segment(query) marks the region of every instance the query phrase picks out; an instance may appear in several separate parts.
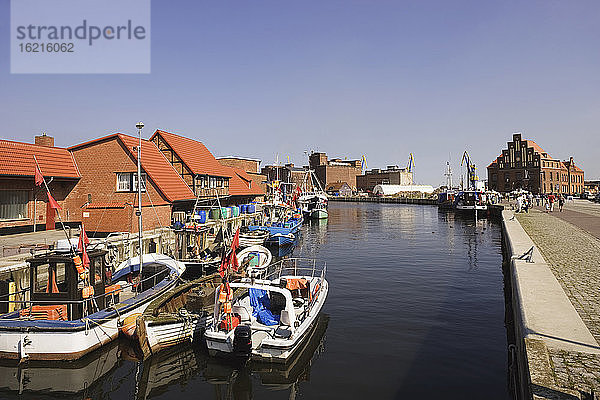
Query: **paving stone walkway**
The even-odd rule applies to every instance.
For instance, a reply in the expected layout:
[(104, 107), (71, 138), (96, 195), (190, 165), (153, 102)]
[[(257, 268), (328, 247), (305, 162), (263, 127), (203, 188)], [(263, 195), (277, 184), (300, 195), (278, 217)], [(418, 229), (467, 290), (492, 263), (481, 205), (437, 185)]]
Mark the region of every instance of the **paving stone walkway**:
[[(533, 208), (529, 213), (516, 214), (518, 220), (541, 252), (571, 302), (594, 337), (600, 344), (600, 238), (573, 224), (575, 223), (589, 229), (600, 228), (600, 214), (585, 213), (586, 217), (565, 212), (546, 213)], [(557, 386), (580, 390), (584, 388), (593, 388), (595, 393), (600, 393), (600, 356), (582, 353), (560, 351), (555, 349), (549, 349), (549, 355)]]

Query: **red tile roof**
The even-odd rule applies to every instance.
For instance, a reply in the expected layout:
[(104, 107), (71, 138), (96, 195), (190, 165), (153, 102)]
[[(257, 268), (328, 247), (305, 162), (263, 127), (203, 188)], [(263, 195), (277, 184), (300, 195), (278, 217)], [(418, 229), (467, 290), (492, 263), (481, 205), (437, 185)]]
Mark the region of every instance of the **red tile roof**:
[[(186, 183), (152, 141), (142, 140), (141, 159), (141, 163), (144, 170), (165, 196), (170, 201), (195, 199), (196, 196)], [(133, 147), (138, 145), (138, 138), (122, 134), (118, 135), (137, 163), (137, 152), (133, 151)]]
[(161, 130), (157, 130), (150, 139), (151, 140), (158, 135), (163, 138), (172, 149), (194, 174), (203, 174), (224, 177), (232, 177), (232, 172), (218, 162), (211, 152), (199, 141)]
[(235, 195), (258, 196), (265, 194), (259, 185), (242, 169), (230, 167), (223, 167), (227, 168), (232, 175), (229, 185), (229, 194), (235, 196)]
[(0, 139), (0, 175), (9, 175), (33, 177), (35, 172), (35, 162), (33, 156), (35, 155), (40, 167), (42, 174), (46, 177), (66, 178), (79, 179), (80, 175), (75, 162), (71, 154), (68, 150), (63, 148), (42, 146), (28, 143), (17, 142)]
[[(142, 151), (141, 164), (143, 169), (158, 188), (170, 202), (181, 200), (191, 200), (195, 199), (195, 195), (189, 187), (156, 146), (153, 142), (142, 139)], [(138, 145), (138, 138), (119, 133), (117, 133), (70, 147), (69, 150), (75, 150), (81, 147), (92, 145), (98, 142), (116, 138), (121, 142), (133, 159), (137, 162), (137, 152), (133, 150), (133, 147)]]

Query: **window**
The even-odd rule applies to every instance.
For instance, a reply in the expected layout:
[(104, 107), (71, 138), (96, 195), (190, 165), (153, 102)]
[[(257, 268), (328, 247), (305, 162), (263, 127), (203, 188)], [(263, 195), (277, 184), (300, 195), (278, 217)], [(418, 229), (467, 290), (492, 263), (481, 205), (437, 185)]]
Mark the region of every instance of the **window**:
[[(117, 173), (117, 192), (134, 192), (138, 190), (137, 183), (137, 173), (127, 172), (129, 173)], [(142, 191), (146, 191), (146, 174), (142, 172)]]
[(216, 177), (211, 177), (213, 176), (209, 177), (209, 188), (215, 188), (216, 186)]
[(5, 219), (20, 219), (27, 218), (27, 205), (29, 197), (29, 192), (25, 190), (0, 190), (0, 220)]
[(57, 293), (66, 291), (66, 267), (64, 263), (47, 263), (43, 264), (37, 265), (34, 272), (35, 273), (34, 284), (34, 292), (39, 293)]
[(131, 186), (130, 175), (129, 173), (118, 173), (117, 176), (117, 190), (118, 192), (129, 191), (131, 190)]
[[(138, 178), (137, 173), (133, 173), (135, 174), (132, 174), (132, 189), (133, 191), (137, 191), (138, 190), (138, 186), (137, 182)], [(146, 191), (146, 174), (143, 174), (142, 172), (141, 176), (142, 180), (141, 189), (142, 191)]]

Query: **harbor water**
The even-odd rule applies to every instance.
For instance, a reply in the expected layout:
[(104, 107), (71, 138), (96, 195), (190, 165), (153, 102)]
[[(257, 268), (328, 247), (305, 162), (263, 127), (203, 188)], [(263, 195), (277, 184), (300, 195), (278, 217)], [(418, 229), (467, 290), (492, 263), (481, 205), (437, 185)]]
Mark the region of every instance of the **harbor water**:
[(201, 346), (184, 346), (161, 353), (143, 362), (136, 361), (132, 350), (121, 341), (59, 370), (54, 364), (0, 365), (0, 398), (155, 399), (286, 399), (293, 398), (316, 399), (434, 399), (509, 399), (507, 339), (501, 245), (501, 229), (498, 223), (486, 220), (475, 221), (439, 211), (433, 206), (365, 203), (330, 203), (328, 220), (311, 221), (304, 226), (293, 256), (315, 258), (326, 262), (330, 291), (318, 324), (300, 354), (287, 366), (253, 363), (242, 366), (210, 358)]

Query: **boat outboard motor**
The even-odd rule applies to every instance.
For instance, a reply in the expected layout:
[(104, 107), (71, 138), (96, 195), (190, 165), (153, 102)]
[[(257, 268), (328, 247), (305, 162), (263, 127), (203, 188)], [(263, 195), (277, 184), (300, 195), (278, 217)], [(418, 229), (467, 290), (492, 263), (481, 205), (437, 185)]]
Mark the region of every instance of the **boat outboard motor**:
[(252, 342), (251, 337), (251, 328), (246, 325), (238, 325), (235, 329), (234, 333), (233, 346), (233, 351), (236, 356), (241, 357), (250, 357), (251, 353)]

